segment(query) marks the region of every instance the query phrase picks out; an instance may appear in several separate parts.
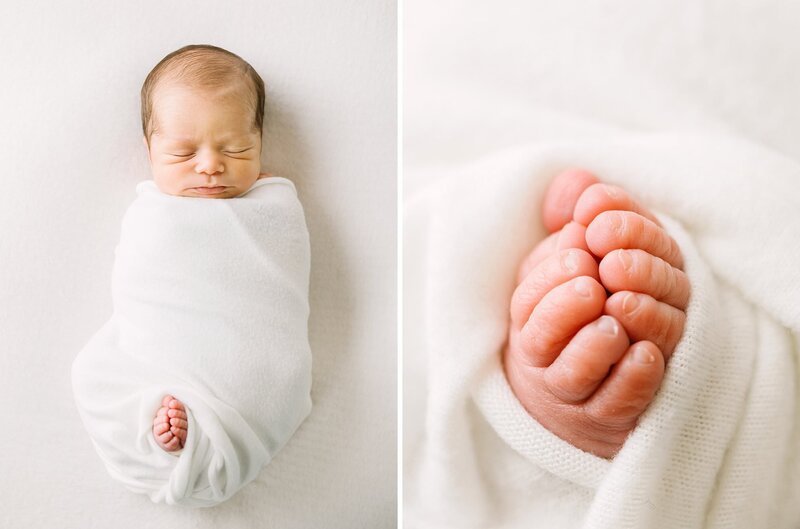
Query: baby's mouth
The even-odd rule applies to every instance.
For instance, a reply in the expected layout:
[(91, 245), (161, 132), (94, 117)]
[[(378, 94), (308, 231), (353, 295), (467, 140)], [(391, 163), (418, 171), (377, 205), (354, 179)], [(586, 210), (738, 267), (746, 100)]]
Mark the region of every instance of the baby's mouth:
[(219, 194), (225, 191), (229, 186), (212, 186), (214, 187), (206, 186), (202, 186), (200, 187), (195, 187), (191, 189), (198, 193), (205, 195), (210, 195)]

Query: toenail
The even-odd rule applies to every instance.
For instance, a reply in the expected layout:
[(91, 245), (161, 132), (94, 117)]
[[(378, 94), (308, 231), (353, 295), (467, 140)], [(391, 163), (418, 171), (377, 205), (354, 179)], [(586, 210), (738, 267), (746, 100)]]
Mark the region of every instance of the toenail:
[(565, 255), (563, 261), (564, 266), (571, 272), (576, 272), (578, 267), (578, 261), (577, 252), (573, 251), (568, 251)]
[(641, 345), (636, 347), (633, 353), (635, 359), (638, 363), (645, 364), (650, 364), (655, 362), (655, 356), (649, 351), (647, 347)]
[(618, 198), (619, 194), (616, 188), (613, 186), (604, 183), (603, 187), (606, 192), (609, 196), (613, 198)]
[(614, 318), (606, 315), (600, 317), (597, 324), (597, 328), (602, 332), (616, 336), (618, 334), (619, 330), (618, 324)]
[(625, 271), (630, 271), (631, 267), (632, 267), (633, 261), (632, 255), (628, 252), (623, 250), (618, 250), (617, 254), (620, 261)]
[(608, 224), (608, 228), (613, 232), (618, 234), (622, 234), (624, 230), (624, 219), (618, 212), (614, 211), (606, 212), (605, 220)]
[(640, 303), (638, 297), (633, 293), (628, 293), (624, 299), (622, 304), (622, 308), (624, 312), (630, 314), (634, 312)]
[(581, 276), (576, 280), (574, 284), (574, 288), (577, 293), (583, 297), (590, 297), (592, 292), (591, 283), (591, 279), (585, 276)]

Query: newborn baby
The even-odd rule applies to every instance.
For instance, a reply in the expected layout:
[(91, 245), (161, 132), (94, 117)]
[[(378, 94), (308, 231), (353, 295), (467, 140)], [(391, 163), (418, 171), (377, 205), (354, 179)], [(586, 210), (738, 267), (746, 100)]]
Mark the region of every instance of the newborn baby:
[(264, 108), (264, 83), (252, 67), (238, 56), (213, 46), (188, 46), (166, 56), (148, 76), (142, 88), (142, 123), (153, 179), (137, 185), (138, 196), (124, 216), (112, 277), (113, 315), (84, 348), (73, 363), (73, 386), (81, 417), (107, 470), (131, 490), (147, 493), (153, 501), (206, 507), (224, 501), (256, 476), (289, 439), (310, 412), (311, 357), (308, 339), (308, 288), (310, 261), (308, 231), (293, 183), (260, 172), (261, 136)]
[(689, 295), (689, 282), (682, 270), (682, 255), (675, 241), (662, 229), (657, 219), (621, 188), (600, 183), (591, 173), (572, 169), (556, 177), (546, 193), (542, 214), (545, 227), (552, 233), (523, 260), (510, 308), (511, 318), (508, 343), (504, 355), (504, 367), (509, 384), (522, 405), (540, 424), (580, 449), (610, 459), (617, 453), (658, 389), (664, 373), (665, 364), (682, 335)]
[[(219, 49), (187, 47), (168, 55), (149, 74), (142, 88), (142, 122), (144, 137), (154, 181), (160, 191), (170, 195), (219, 199), (236, 197), (248, 191), (256, 181), (269, 175), (260, 173), (261, 135), (264, 111), (264, 83), (251, 66), (236, 56)], [(183, 447), (186, 440), (188, 423), (183, 403), (166, 394), (154, 419), (153, 432), (159, 445), (166, 451), (176, 451)]]

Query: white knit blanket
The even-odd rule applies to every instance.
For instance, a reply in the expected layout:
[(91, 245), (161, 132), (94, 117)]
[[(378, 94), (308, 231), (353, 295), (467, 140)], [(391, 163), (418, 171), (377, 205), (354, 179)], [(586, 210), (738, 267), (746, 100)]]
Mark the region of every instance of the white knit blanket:
[[(147, 494), (152, 501), (191, 506), (211, 506), (226, 500), (258, 475), (287, 441), (310, 412), (311, 360), (307, 331), (308, 314), (309, 242), (303, 212), (292, 183), (279, 177), (261, 179), (245, 194), (236, 198), (218, 200), (170, 196), (159, 192), (151, 180), (138, 185), (138, 196), (123, 219), (112, 282), (114, 314), (78, 355), (71, 368), (74, 394), (82, 420), (108, 472), (132, 491)], [(152, 431), (155, 415), (165, 394), (171, 394), (187, 406), (188, 439), (178, 454), (164, 452), (156, 443)]]
[[(406, 296), (406, 357), (420, 354), (426, 358), (418, 373), (407, 375), (406, 403), (425, 395), (407, 414), (405, 516), (408, 527), (771, 528), (800, 527), (800, 405), (798, 393), (798, 342), (800, 315), (800, 164), (754, 145), (730, 139), (660, 135), (642, 135), (602, 142), (523, 146), (465, 166), (436, 169), (439, 180), (406, 205), (406, 285), (424, 285), (424, 292)], [(621, 185), (654, 211), (681, 248), (692, 291), (684, 335), (667, 366), (662, 387), (617, 456), (611, 462), (579, 450), (546, 430), (527, 414), (509, 388), (501, 368), (501, 349), (507, 336), (509, 305), (519, 261), (546, 235), (539, 215), (543, 193), (551, 178), (568, 166), (592, 170), (604, 181)]]

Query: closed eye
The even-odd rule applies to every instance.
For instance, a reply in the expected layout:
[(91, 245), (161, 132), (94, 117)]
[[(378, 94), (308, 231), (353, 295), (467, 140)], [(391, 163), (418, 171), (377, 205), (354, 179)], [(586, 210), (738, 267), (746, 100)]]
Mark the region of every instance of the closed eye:
[(181, 154), (175, 153), (167, 153), (168, 155), (176, 157), (188, 157), (194, 155), (194, 153)]
[(227, 154), (238, 154), (243, 153), (252, 149), (252, 146), (251, 148), (247, 148), (242, 150), (234, 151), (222, 151), (225, 152)]

